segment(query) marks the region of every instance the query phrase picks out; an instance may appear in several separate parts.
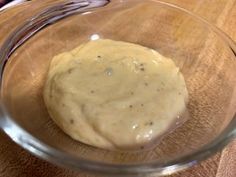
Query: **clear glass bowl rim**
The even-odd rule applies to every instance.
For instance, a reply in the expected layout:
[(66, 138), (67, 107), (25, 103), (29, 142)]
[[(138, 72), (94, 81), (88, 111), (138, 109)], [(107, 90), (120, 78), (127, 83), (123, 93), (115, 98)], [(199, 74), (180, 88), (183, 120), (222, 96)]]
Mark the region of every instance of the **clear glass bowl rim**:
[[(52, 162), (58, 165), (71, 168), (77, 170), (82, 170), (99, 174), (122, 175), (138, 175), (150, 173), (155, 173), (155, 175), (165, 175), (184, 169), (201, 161), (212, 155), (227, 145), (236, 135), (236, 115), (234, 116), (229, 124), (221, 134), (211, 142), (204, 146), (200, 149), (191, 154), (185, 155), (162, 164), (153, 162), (136, 164), (110, 164), (101, 162), (97, 162), (80, 158), (76, 158), (45, 144), (31, 135), (10, 118), (4, 107), (3, 103), (0, 102), (0, 124), (1, 128), (12, 140), (33, 154), (48, 161)], [(30, 37), (43, 28), (45, 24), (43, 24), (31, 34), (19, 42), (16, 37), (33, 25), (37, 20), (41, 20), (46, 16), (53, 17), (54, 12), (67, 9), (69, 12), (65, 15), (60, 15), (59, 18), (54, 19), (53, 22), (57, 21), (75, 13), (84, 12), (96, 6), (90, 5), (93, 0), (84, 5), (78, 4), (77, 8), (72, 9), (66, 6), (67, 4), (57, 4), (32, 17), (31, 20), (20, 26), (12, 33), (9, 36), (4, 42), (0, 50), (0, 69), (1, 73), (0, 80), (2, 80), (2, 75), (7, 58), (13, 53), (15, 49), (24, 43)], [(204, 19), (185, 9), (176, 5), (157, 0), (148, 0), (165, 7), (171, 8), (183, 13), (192, 19), (199, 22), (209, 30), (213, 31), (215, 33), (228, 45), (236, 57), (236, 46), (233, 40), (222, 31), (221, 30)], [(82, 9), (87, 6), (91, 6), (87, 9)], [(47, 20), (46, 23), (50, 23)]]

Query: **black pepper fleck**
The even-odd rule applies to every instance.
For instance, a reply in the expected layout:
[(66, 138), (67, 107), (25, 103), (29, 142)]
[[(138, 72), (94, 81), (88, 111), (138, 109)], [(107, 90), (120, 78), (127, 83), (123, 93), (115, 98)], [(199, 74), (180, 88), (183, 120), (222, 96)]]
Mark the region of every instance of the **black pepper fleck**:
[(150, 126), (154, 124), (151, 120), (150, 122), (146, 122), (144, 125), (146, 126)]
[(72, 118), (70, 121), (71, 124), (74, 124), (74, 120)]
[(129, 93), (132, 95), (134, 95), (134, 92)]
[(94, 90), (91, 90), (90, 93), (94, 93)]
[(144, 86), (148, 86), (148, 83), (147, 82), (143, 83), (146, 85)]
[(133, 105), (129, 105), (129, 108), (133, 108)]
[(145, 71), (145, 69), (144, 68), (140, 68), (141, 71)]
[(141, 104), (142, 107), (145, 105)]
[(101, 58), (101, 56), (99, 55), (96, 57)]
[(68, 71), (69, 74), (71, 74), (73, 69), (71, 67)]
[(140, 149), (144, 149), (144, 146), (141, 146)]

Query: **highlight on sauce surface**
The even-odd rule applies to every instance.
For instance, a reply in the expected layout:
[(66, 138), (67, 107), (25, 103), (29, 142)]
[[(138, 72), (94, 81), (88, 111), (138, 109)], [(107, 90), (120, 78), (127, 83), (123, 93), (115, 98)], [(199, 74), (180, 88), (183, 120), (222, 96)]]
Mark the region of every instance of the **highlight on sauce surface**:
[(97, 147), (112, 150), (133, 150), (144, 149), (153, 146), (165, 135), (169, 133), (183, 122), (180, 115), (185, 111), (188, 98), (188, 94), (184, 78), (179, 69), (172, 60), (163, 56), (156, 51), (136, 44), (106, 39), (99, 39), (84, 43), (71, 51), (59, 54), (52, 59), (44, 89), (44, 98), (46, 106), (51, 117), (60, 128), (67, 134), (74, 139), (87, 144)]

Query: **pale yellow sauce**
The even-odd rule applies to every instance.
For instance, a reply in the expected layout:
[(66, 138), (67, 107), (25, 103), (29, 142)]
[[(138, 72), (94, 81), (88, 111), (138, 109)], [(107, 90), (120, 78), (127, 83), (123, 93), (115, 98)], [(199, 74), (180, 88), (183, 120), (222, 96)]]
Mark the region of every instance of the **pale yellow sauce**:
[(188, 94), (183, 76), (172, 60), (164, 57), (154, 50), (135, 44), (105, 39), (101, 39), (88, 42), (71, 51), (57, 55), (52, 60), (44, 90), (44, 99), (50, 115), (60, 128), (72, 138), (87, 144), (106, 149), (138, 149), (151, 144), (170, 131), (175, 126), (178, 116), (185, 110)]

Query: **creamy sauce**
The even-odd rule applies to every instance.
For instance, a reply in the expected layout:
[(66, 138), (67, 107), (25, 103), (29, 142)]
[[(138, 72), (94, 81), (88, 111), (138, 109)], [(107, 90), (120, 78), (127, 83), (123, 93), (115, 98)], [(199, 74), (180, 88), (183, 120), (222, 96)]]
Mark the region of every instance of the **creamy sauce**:
[(50, 115), (60, 128), (72, 138), (87, 144), (106, 149), (141, 149), (154, 143), (176, 126), (178, 116), (185, 110), (188, 94), (183, 76), (172, 60), (164, 57), (154, 50), (135, 44), (105, 39), (98, 39), (100, 40), (90, 41), (80, 46), (69, 52), (63, 53), (56, 56), (52, 60), (44, 90), (44, 99)]

